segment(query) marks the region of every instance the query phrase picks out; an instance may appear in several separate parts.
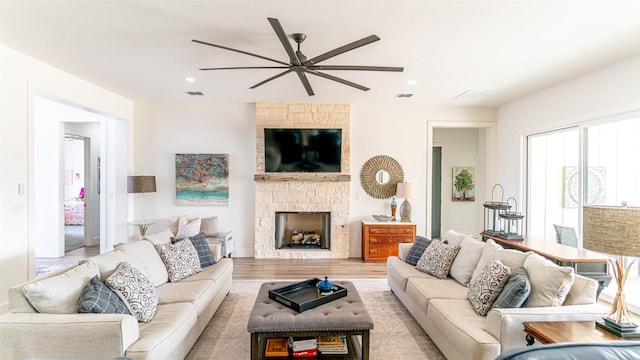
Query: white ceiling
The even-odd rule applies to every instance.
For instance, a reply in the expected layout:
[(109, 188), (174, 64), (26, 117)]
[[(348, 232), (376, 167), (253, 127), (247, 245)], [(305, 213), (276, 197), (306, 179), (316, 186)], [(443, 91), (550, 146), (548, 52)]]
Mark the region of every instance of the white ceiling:
[[(150, 1), (64, 1), (0, 0), (0, 43), (134, 100), (173, 101), (243, 102), (268, 101), (361, 103), (374, 102), (398, 102), (464, 106), (496, 106), (554, 85), (640, 53), (640, 0), (562, 1), (334, 1), (312, 0), (282, 1)], [(301, 32), (308, 36), (301, 49), (309, 58), (372, 34), (378, 35), (381, 40), (325, 61), (323, 65), (367, 65), (404, 66), (404, 73), (336, 71), (330, 73), (371, 88), (365, 92), (326, 79), (308, 76), (316, 95), (308, 98), (297, 77), (291, 73), (250, 91), (249, 87), (282, 70), (246, 70), (198, 71), (202, 67), (278, 65), (258, 58), (190, 42), (195, 39), (231, 47), (287, 62), (288, 58), (268, 21), (268, 17), (278, 18), (287, 34)], [(487, 96), (454, 97), (469, 90), (474, 95), (493, 93)], [(414, 93), (413, 97), (406, 99), (395, 98), (398, 93)], [(185, 91), (202, 91), (205, 96), (189, 96)], [(194, 83), (184, 82), (187, 75), (196, 78)], [(417, 85), (407, 86), (407, 80), (417, 80)]]

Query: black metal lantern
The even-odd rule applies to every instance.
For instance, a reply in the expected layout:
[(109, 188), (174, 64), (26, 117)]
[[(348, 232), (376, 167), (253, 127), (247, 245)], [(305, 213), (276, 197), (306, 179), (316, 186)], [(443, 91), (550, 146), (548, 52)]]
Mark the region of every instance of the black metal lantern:
[[(483, 204), (484, 208), (484, 229), (481, 234), (492, 236), (498, 236), (501, 232), (501, 222), (500, 215), (505, 213), (510, 207), (508, 203), (503, 201), (504, 191), (500, 184), (495, 184), (492, 189), (492, 197), (491, 201), (486, 202)], [(495, 190), (499, 187), (501, 191), (500, 201), (494, 201)]]
[(522, 222), (524, 217), (521, 213), (517, 212), (517, 202), (514, 197), (507, 198), (507, 204), (511, 199), (515, 204), (515, 211), (512, 212), (508, 210), (505, 212), (499, 215), (501, 222), (501, 230), (498, 236), (503, 239), (510, 240), (524, 240), (524, 237), (522, 235)]

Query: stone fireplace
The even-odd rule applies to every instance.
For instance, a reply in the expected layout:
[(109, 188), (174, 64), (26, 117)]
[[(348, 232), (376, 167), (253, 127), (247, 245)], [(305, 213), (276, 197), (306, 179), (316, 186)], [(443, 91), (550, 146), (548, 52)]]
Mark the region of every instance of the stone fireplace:
[[(255, 217), (255, 258), (349, 258), (350, 174), (350, 106), (345, 104), (316, 104), (256, 103), (256, 171), (255, 180), (256, 186)], [(265, 173), (264, 132), (265, 127), (272, 128), (342, 128), (342, 156), (340, 173)], [(324, 248), (297, 246), (276, 246), (276, 213), (326, 213), (330, 218), (327, 227), (328, 236), (324, 236), (329, 242)], [(310, 232), (315, 229), (302, 229)]]

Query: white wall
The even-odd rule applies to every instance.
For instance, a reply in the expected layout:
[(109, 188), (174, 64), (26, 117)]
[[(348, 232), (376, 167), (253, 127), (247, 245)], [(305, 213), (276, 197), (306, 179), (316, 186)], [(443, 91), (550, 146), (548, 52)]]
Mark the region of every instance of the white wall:
[(498, 182), (502, 184), (507, 194), (516, 194), (519, 203), (524, 203), (526, 189), (524, 189), (524, 135), (568, 126), (574, 124), (596, 120), (600, 118), (640, 110), (640, 55), (566, 82), (502, 106), (498, 110), (498, 153), (497, 157), (498, 169)]
[[(390, 213), (389, 200), (374, 199), (365, 193), (360, 184), (359, 175), (363, 164), (371, 157), (377, 155), (388, 155), (396, 159), (403, 168), (406, 182), (413, 183), (413, 195), (411, 199), (412, 211), (412, 221), (417, 224), (417, 234), (428, 235), (427, 228), (430, 224), (427, 200), (428, 196), (427, 171), (431, 166), (427, 159), (431, 152), (427, 145), (428, 122), (437, 122), (444, 128), (448, 122), (457, 127), (462, 122), (495, 122), (495, 110), (488, 108), (460, 108), (398, 104), (372, 105), (352, 104), (351, 143), (351, 225), (350, 257), (361, 257), (361, 219), (371, 219), (371, 214)], [(474, 206), (482, 208), (481, 202), (476, 201)]]
[[(155, 175), (157, 192), (144, 194), (144, 214), (147, 219), (160, 219), (187, 214), (200, 217), (218, 216), (218, 227), (220, 231), (232, 230), (234, 234), (234, 256), (253, 256), (254, 248), (254, 214), (255, 192), (254, 176), (256, 165), (255, 104), (164, 103), (137, 103), (136, 108), (134, 171), (131, 175)], [(175, 153), (209, 153), (229, 155), (229, 206), (177, 206), (175, 200)], [(149, 231), (154, 232), (161, 230), (161, 224), (154, 224)], [(140, 210), (136, 208), (130, 215), (140, 214)], [(132, 228), (132, 236), (137, 235)], [(137, 207), (140, 199), (136, 198)]]
[(32, 199), (33, 169), (29, 169), (33, 146), (34, 98), (37, 93), (47, 94), (122, 119), (133, 120), (133, 103), (125, 98), (1, 45), (0, 46), (0, 226), (3, 230), (3, 236), (0, 240), (0, 312), (6, 309), (8, 288), (28, 280), (35, 272), (34, 258), (35, 244)]
[[(234, 257), (253, 256), (254, 248), (254, 200), (255, 184), (253, 178), (255, 171), (255, 104), (157, 103), (136, 103), (134, 175), (156, 175), (158, 192), (144, 195), (145, 217), (157, 219), (186, 214), (197, 216), (219, 215), (219, 227), (223, 230), (233, 230), (235, 242)], [(413, 221), (417, 223), (419, 234), (425, 234), (427, 147), (427, 121), (495, 121), (494, 109), (471, 109), (398, 105), (373, 105), (353, 104), (352, 108), (351, 135), (351, 214), (350, 257), (361, 257), (361, 219), (370, 218), (371, 214), (389, 212), (389, 200), (380, 200), (369, 197), (360, 186), (359, 176), (361, 167), (370, 157), (380, 154), (392, 156), (402, 165), (406, 180), (415, 184), (411, 202), (413, 209)], [(175, 206), (175, 153), (202, 153), (229, 153), (230, 173), (230, 206)], [(161, 230), (154, 225), (151, 231)], [(137, 235), (132, 228), (131, 236)], [(137, 209), (130, 214), (140, 213)]]

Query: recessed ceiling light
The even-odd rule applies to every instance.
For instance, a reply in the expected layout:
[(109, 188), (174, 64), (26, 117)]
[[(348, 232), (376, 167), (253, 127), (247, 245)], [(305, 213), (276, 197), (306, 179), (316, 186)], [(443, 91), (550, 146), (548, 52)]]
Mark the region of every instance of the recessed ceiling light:
[(413, 85), (417, 84), (417, 80), (409, 80), (405, 83), (408, 85)]
[(187, 77), (186, 76), (185, 81), (190, 82), (195, 82), (195, 78), (191, 77)]

